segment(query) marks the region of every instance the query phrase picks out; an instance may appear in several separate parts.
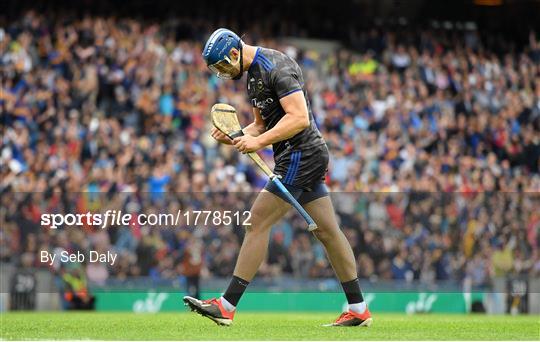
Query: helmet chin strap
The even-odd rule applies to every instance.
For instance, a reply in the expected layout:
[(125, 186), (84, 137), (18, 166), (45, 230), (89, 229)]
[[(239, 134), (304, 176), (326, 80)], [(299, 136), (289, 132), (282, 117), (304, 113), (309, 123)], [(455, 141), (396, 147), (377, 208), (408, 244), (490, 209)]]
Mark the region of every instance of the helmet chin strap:
[(232, 78), (234, 80), (240, 80), (243, 74), (243, 45), (241, 39), (239, 42), (238, 50), (239, 49), (240, 67), (239, 74)]

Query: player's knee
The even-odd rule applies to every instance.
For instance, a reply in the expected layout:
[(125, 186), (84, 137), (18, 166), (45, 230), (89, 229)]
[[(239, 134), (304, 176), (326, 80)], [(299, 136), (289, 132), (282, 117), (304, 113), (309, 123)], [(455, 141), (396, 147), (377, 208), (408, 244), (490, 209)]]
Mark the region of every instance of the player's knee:
[(335, 239), (335, 234), (330, 230), (319, 227), (319, 228), (313, 231), (313, 233), (318, 240), (322, 243), (324, 244), (331, 241), (333, 239)]

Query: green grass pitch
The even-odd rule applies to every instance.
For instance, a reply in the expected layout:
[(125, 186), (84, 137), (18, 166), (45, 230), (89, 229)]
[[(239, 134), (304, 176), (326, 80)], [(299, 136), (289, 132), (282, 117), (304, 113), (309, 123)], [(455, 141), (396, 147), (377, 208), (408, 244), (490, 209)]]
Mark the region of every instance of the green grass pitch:
[(428, 314), (409, 316), (402, 314), (374, 314), (374, 322), (370, 328), (321, 327), (336, 317), (328, 313), (238, 313), (232, 327), (219, 327), (209, 320), (193, 313), (167, 313), (149, 314), (115, 313), (49, 312), (29, 313), (0, 313), (0, 339), (10, 340), (45, 339), (79, 339), (122, 340), (540, 340), (540, 316), (504, 316)]

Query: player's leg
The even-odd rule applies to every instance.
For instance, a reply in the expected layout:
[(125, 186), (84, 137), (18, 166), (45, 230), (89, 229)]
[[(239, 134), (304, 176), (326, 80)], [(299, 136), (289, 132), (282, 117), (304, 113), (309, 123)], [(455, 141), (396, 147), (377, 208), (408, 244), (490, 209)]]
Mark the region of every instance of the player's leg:
[(271, 227), (281, 219), (291, 207), (291, 206), (273, 193), (263, 190), (256, 199), (251, 210), (251, 226), (247, 228), (234, 271), (234, 275), (247, 281), (251, 281), (255, 275), (267, 252)]
[(221, 298), (202, 301), (188, 296), (184, 297), (184, 301), (193, 310), (211, 319), (219, 324), (226, 325), (230, 325), (234, 316), (235, 308), (248, 285), (253, 278), (266, 255), (269, 242), (269, 236), (272, 225), (279, 221), (290, 208), (289, 204), (281, 199), (276, 195), (270, 192), (263, 190), (257, 197), (251, 209), (251, 225), (247, 228), (239, 254), (231, 281), (227, 289)]
[[(338, 318), (338, 320), (330, 325), (351, 326), (356, 325), (369, 326), (372, 320), (371, 316), (364, 301), (357, 275), (356, 263), (353, 251), (350, 244), (339, 227), (334, 213), (334, 209), (330, 198), (327, 194), (323, 196), (325, 189), (323, 184), (317, 186), (311, 195), (317, 198), (308, 202), (304, 207), (317, 224), (318, 229), (313, 232), (317, 239), (323, 244), (331, 264), (341, 284), (346, 296), (349, 306), (349, 311)], [(309, 195), (309, 192), (302, 196)]]
[(233, 274), (233, 278), (223, 296), (225, 306), (230, 310), (234, 310), (248, 284), (253, 278), (267, 254), (271, 227), (282, 218), (291, 206), (274, 194), (264, 189), (257, 197), (251, 209), (251, 226), (248, 227), (245, 234)]
[(329, 196), (325, 196), (314, 200), (304, 205), (304, 207), (317, 224), (318, 228), (312, 232), (318, 240), (322, 243), (325, 249), (332, 266), (335, 271), (338, 278), (341, 282), (349, 281), (357, 278), (357, 274), (356, 263), (353, 251), (347, 239), (338, 224), (335, 216), (333, 206)]

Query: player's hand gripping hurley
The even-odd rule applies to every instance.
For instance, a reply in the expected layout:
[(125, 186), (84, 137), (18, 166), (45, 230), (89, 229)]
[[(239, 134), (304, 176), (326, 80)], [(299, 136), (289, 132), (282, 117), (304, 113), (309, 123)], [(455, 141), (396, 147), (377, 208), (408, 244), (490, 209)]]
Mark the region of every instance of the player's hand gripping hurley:
[[(238, 137), (243, 135), (241, 126), (237, 117), (235, 108), (230, 105), (221, 103), (216, 103), (211, 109), (211, 119), (214, 126), (223, 133), (227, 135), (231, 139)], [(270, 179), (286, 197), (291, 205), (298, 211), (307, 222), (309, 232), (318, 228), (314, 221), (301, 205), (296, 200), (282, 183), (280, 180), (279, 176), (275, 175), (256, 152), (252, 152), (247, 154)]]

